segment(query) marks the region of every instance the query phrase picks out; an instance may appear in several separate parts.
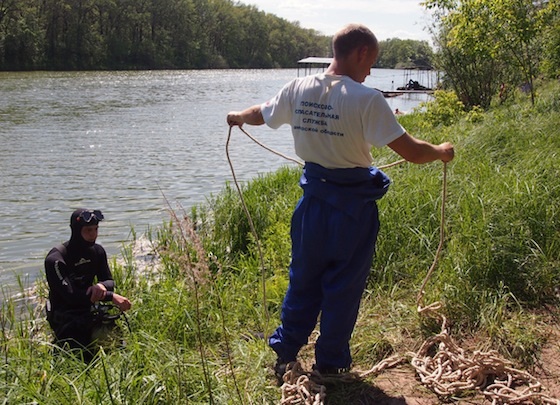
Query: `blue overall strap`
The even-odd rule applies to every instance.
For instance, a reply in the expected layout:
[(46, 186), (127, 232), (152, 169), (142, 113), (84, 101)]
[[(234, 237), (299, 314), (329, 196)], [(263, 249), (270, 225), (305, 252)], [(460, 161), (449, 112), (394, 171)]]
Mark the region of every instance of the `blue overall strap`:
[(306, 194), (311, 195), (324, 201), (351, 216), (357, 218), (363, 206), (369, 202), (378, 200), (386, 194), (390, 185), (390, 179), (384, 172), (375, 167), (363, 168), (328, 169), (320, 165), (310, 162), (306, 162), (300, 181), (300, 185)]

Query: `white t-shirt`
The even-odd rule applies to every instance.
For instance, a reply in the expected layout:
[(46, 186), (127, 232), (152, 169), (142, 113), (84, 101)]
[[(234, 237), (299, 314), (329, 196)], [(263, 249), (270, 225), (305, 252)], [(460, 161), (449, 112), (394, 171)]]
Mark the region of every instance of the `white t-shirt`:
[(405, 133), (404, 129), (397, 121), (391, 109), (380, 91), (365, 86), (346, 76), (335, 76), (322, 74), (295, 79), (289, 83), (273, 98), (261, 106), (262, 115), (267, 125), (275, 129), (284, 124), (291, 124), (296, 154), (305, 161), (316, 163), (327, 168), (343, 168), (368, 167), (372, 165), (371, 146), (382, 147), (393, 141)]

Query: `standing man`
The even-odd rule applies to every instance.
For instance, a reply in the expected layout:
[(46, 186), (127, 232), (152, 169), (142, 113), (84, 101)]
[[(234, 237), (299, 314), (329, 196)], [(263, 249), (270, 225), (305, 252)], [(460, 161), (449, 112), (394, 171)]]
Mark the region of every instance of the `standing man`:
[(284, 124), (291, 124), (296, 154), (306, 162), (300, 182), (304, 192), (293, 213), (291, 230), (292, 254), (289, 272), (289, 285), (282, 307), (281, 324), (269, 339), (269, 344), (278, 356), (275, 371), (279, 378), (284, 374), (287, 363), (294, 361), (301, 347), (306, 344), (320, 314), (320, 335), (315, 346), (315, 369), (322, 374), (335, 374), (348, 371), (352, 362), (349, 343), (357, 318), (360, 302), (372, 264), (379, 224), (376, 201), (386, 193), (391, 181), (383, 172), (372, 166), (371, 148), (388, 146), (409, 162), (425, 163), (437, 160), (448, 162), (454, 158), (454, 147), (448, 142), (436, 145), (415, 138), (407, 133), (397, 121), (381, 92), (362, 85), (380, 53), (377, 39), (366, 26), (351, 24), (338, 31), (333, 38), (333, 61), (324, 73), (296, 79), (285, 85), (276, 96), (264, 104), (228, 113), (228, 125), (266, 125), (275, 129)]
[(90, 210), (81, 208), (74, 211), (70, 217), (71, 236), (70, 240), (52, 249), (48, 254), (45, 260), (45, 268), (47, 281), (49, 288), (49, 301), (47, 305), (47, 319), (54, 332), (58, 345), (66, 345), (71, 349), (79, 349), (84, 350), (84, 359), (90, 361), (94, 353), (91, 346), (93, 342), (94, 320), (91, 312), (93, 304), (101, 301), (111, 302), (122, 311), (128, 311), (131, 307), (131, 303), (127, 298), (113, 292), (115, 284), (108, 264), (106, 252), (102, 246), (95, 243), (98, 235), (99, 222), (105, 218), (100, 210)]

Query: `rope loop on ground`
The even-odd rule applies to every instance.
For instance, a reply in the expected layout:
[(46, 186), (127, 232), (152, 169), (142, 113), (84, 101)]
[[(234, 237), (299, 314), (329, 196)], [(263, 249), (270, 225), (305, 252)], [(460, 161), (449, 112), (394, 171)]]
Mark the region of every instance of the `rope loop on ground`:
[(287, 365), (285, 373), (283, 377), (284, 382), (281, 388), (282, 394), (281, 405), (323, 405), (326, 398), (326, 387), (313, 381), (310, 377), (309, 373), (305, 372), (299, 362), (292, 362)]
[(384, 359), (367, 371), (360, 373), (360, 377), (366, 377), (370, 375), (376, 375), (380, 373), (385, 370), (393, 368), (404, 363), (409, 360), (404, 356), (398, 355), (394, 355), (390, 357), (385, 359)]

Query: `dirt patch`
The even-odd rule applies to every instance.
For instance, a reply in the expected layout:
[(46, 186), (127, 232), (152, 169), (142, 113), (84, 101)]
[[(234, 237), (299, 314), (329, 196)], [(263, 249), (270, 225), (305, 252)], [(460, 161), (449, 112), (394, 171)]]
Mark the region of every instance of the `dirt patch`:
[(538, 364), (532, 371), (532, 375), (546, 388), (549, 395), (560, 400), (560, 326), (557, 321), (547, 327), (547, 332), (548, 338), (545, 346), (543, 346)]

